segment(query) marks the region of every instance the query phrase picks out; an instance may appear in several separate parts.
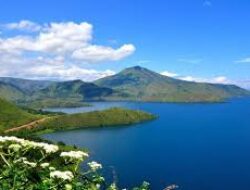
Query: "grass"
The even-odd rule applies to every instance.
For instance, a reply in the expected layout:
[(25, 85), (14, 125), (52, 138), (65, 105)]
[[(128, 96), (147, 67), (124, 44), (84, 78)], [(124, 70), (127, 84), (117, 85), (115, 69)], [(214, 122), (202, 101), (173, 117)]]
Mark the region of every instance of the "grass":
[(83, 102), (76, 101), (68, 99), (64, 100), (60, 99), (56, 99), (44, 98), (46, 99), (37, 100), (29, 102), (22, 104), (25, 106), (27, 106), (33, 109), (37, 109), (54, 108), (59, 108), (78, 107), (82, 107), (91, 106), (91, 104)]
[(65, 130), (77, 128), (89, 128), (111, 126), (115, 126), (128, 125), (145, 121), (151, 120), (157, 118), (153, 115), (142, 111), (136, 110), (132, 110), (121, 108), (111, 108), (106, 110), (83, 113), (70, 114), (58, 113), (45, 112), (28, 108), (23, 107), (19, 107), (5, 100), (0, 99), (0, 133), (3, 132), (10, 134), (15, 135), (31, 136), (31, 134), (35, 134), (50, 133), (54, 131), (61, 130)]
[(33, 121), (43, 117), (42, 115), (36, 114), (32, 114), (24, 110), (23, 110), (15, 105), (6, 101), (2, 99), (0, 99), (0, 131), (7, 130), (5, 129), (16, 127)]
[(114, 89), (115, 94), (114, 92), (111, 96), (104, 97), (104, 100), (113, 101), (119, 100), (130, 101), (161, 102), (219, 102), (227, 100), (228, 98), (235, 97), (249, 96), (250, 92), (234, 85), (226, 85), (214, 84), (202, 83), (190, 82), (176, 79), (164, 76), (160, 74), (141, 67), (136, 67), (128, 68), (124, 70), (117, 74), (100, 79), (94, 82), (98, 85)]
[(79, 128), (92, 128), (109, 126), (113, 126), (128, 125), (145, 121), (151, 120), (157, 117), (153, 115), (142, 111), (135, 110), (131, 110), (120, 108), (112, 108), (107, 110), (99, 111), (95, 111), (86, 113), (82, 113), (63, 115), (59, 115), (51, 118), (47, 120), (35, 128), (25, 131), (21, 131), (18, 133), (32, 133), (32, 132), (37, 134), (48, 133), (59, 130), (65, 130)]

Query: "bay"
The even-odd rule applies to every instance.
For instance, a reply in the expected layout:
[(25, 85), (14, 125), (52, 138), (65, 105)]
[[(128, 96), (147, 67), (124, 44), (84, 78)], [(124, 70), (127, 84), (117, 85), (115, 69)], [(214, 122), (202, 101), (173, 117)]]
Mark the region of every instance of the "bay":
[(69, 113), (74, 113), (105, 109), (111, 107), (124, 107), (134, 109), (138, 109), (154, 113), (160, 117), (156, 120), (127, 127), (112, 127), (93, 129), (82, 129), (52, 133), (44, 135), (45, 138), (55, 141), (62, 141), (68, 144), (76, 145), (80, 147), (87, 147), (90, 151), (91, 159), (102, 163), (104, 167), (103, 171), (109, 180), (117, 180), (120, 187), (131, 187), (135, 185), (139, 185), (143, 180), (150, 182), (152, 189), (160, 190), (171, 184), (178, 184), (182, 190), (249, 190), (250, 184), (250, 98), (243, 98), (241, 99), (234, 99), (226, 103), (206, 104), (200, 104), (144, 103), (122, 102), (97, 102), (93, 103), (93, 107), (75, 108), (64, 108), (52, 109), (52, 111), (61, 111)]

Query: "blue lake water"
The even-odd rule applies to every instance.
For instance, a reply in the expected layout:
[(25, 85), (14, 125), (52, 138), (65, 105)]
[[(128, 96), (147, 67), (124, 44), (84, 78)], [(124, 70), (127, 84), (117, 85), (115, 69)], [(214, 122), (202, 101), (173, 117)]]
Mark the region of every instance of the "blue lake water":
[[(130, 108), (143, 110), (159, 115), (158, 119), (153, 121), (134, 125), (130, 127), (73, 130), (65, 132), (60, 132), (44, 135), (48, 139), (58, 141), (62, 141), (66, 143), (89, 148), (91, 155), (91, 159), (101, 162), (104, 167), (104, 173), (108, 176), (112, 176), (117, 179), (120, 186), (125, 187), (130, 187), (145, 180), (151, 183), (152, 189), (161, 190), (169, 184), (178, 184), (181, 190), (250, 190), (250, 99), (235, 99), (228, 103), (214, 104), (179, 104), (157, 103), (127, 103), (123, 102), (105, 103), (94, 103), (94, 107), (88, 109), (102, 109), (115, 106), (122, 106)], [(59, 109), (63, 111), (70, 113), (85, 111), (88, 108), (75, 108), (73, 109)]]

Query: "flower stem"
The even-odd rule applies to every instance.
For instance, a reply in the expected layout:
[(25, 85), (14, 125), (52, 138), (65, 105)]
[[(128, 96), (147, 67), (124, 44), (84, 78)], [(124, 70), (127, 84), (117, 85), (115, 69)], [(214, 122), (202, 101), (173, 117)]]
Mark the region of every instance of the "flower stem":
[(10, 165), (8, 161), (7, 161), (2, 153), (0, 153), (1, 158), (2, 158), (6, 165), (8, 165), (9, 168), (10, 166)]

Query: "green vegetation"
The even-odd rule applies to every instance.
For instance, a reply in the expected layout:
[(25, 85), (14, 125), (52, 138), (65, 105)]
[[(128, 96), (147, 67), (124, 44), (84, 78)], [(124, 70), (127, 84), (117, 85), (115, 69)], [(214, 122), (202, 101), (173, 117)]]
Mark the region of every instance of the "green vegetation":
[[(73, 114), (70, 115), (57, 113), (54, 115), (50, 113), (38, 111), (28, 108), (20, 108), (4, 100), (0, 99), (0, 121), (2, 132), (7, 129), (24, 124), (44, 116), (50, 116), (44, 122), (33, 128), (29, 128), (8, 133), (8, 135), (15, 134), (15, 136), (0, 136), (0, 163), (1, 167), (0, 174), (0, 189), (11, 189), (15, 190), (20, 189), (40, 190), (44, 189), (61, 190), (101, 190), (99, 189), (116, 190), (120, 189), (115, 183), (107, 184), (104, 178), (100, 175), (99, 171), (103, 166), (96, 162), (80, 163), (86, 161), (88, 156), (87, 152), (60, 142), (56, 145), (45, 142), (36, 135), (40, 133), (52, 132), (56, 130), (62, 130), (71, 129), (79, 127), (99, 127), (121, 125), (126, 125), (154, 119), (156, 116), (140, 111), (136, 111), (118, 108), (113, 108), (102, 111), (96, 111), (87, 113)], [(132, 189), (134, 190), (150, 190), (148, 182), (143, 182), (141, 186)], [(80, 164), (84, 164), (84, 170), (79, 169)], [(20, 139), (24, 137), (31, 140)]]
[(51, 132), (57, 130), (62, 130), (78, 128), (84, 128), (101, 127), (108, 126), (127, 125), (155, 119), (155, 116), (151, 114), (145, 112), (133, 110), (124, 109), (120, 108), (113, 108), (102, 111), (96, 111), (84, 113), (72, 114), (64, 115), (53, 117), (47, 120), (41, 124), (37, 127), (32, 129), (33, 132), (44, 132), (42, 133)]
[(16, 78), (8, 77), (0, 77), (0, 82), (10, 85), (20, 90), (29, 95), (38, 90), (43, 89), (50, 85), (50, 84), (54, 83), (53, 81), (39, 80), (32, 80)]
[[(94, 161), (86, 163), (86, 161), (89, 156), (87, 152), (79, 150), (74, 150), (66, 151), (59, 146), (42, 142), (37, 142), (14, 137), (0, 136), (0, 163), (1, 167), (0, 174), (0, 189), (24, 190), (49, 190), (47, 189), (56, 190), (98, 190), (102, 189), (113, 190), (118, 190), (118, 189), (115, 183), (109, 185), (105, 183), (105, 179), (100, 174), (99, 170), (102, 169), (102, 165)], [(139, 187), (132, 190), (149, 190), (149, 184), (145, 182)], [(83, 162), (85, 166), (83, 170), (80, 171), (79, 166)]]
[(0, 99), (0, 131), (7, 131), (16, 135), (21, 134), (30, 134), (33, 132), (44, 132), (42, 133), (51, 132), (57, 130), (63, 130), (76, 128), (83, 127), (83, 128), (90, 127), (99, 127), (108, 126), (123, 125), (127, 125), (144, 121), (153, 119), (156, 117), (153, 115), (145, 112), (133, 110), (124, 109), (120, 108), (113, 108), (106, 110), (100, 111), (96, 111), (85, 113), (72, 114), (56, 113), (40, 111), (25, 107), (19, 107), (5, 100)]
[(103, 78), (98, 80), (93, 83), (85, 82), (78, 80), (60, 82), (42, 81), (37, 81), (21, 79), (5, 78), (0, 78), (0, 96), (9, 100), (14, 101), (21, 105), (29, 106), (36, 109), (52, 107), (71, 107), (85, 106), (83, 102), (92, 101), (141, 101), (164, 102), (220, 102), (232, 97), (250, 96), (250, 92), (235, 85), (227, 85), (203, 83), (189, 82), (168, 77), (138, 66), (134, 67), (128, 68), (115, 75)]
[(24, 105), (36, 110), (40, 109), (51, 108), (65, 108), (82, 107), (91, 106), (91, 104), (83, 102), (76, 101), (67, 99), (66, 100), (58, 99), (51, 99), (47, 98), (49, 99), (36, 100), (31, 102), (22, 103), (21, 105)]
[(121, 100), (144, 101), (151, 101), (174, 102), (215, 102), (222, 101), (228, 98), (234, 97), (245, 96), (250, 95), (250, 93), (247, 91), (234, 85), (228, 85), (214, 84), (202, 83), (190, 82), (179, 80), (172, 78), (164, 76), (144, 68), (138, 66), (136, 67), (128, 68), (119, 73), (115, 75), (100, 79), (95, 82), (97, 85), (106, 87), (114, 89), (115, 92), (120, 92), (106, 98), (109, 100)]
[(75, 80), (73, 81), (58, 82), (52, 84), (46, 88), (40, 90), (33, 94), (32, 98), (36, 100), (37, 99), (46, 99), (50, 98), (55, 99), (62, 99), (66, 101), (69, 100), (74, 102), (78, 101), (79, 102), (91, 100), (102, 100), (103, 98), (104, 97), (109, 95), (112, 94), (113, 90), (109, 88), (101, 87), (98, 86), (92, 83), (87, 83), (80, 80)]
[(0, 131), (6, 130), (6, 129), (19, 126), (30, 122), (38, 119), (42, 117), (42, 115), (34, 114), (32, 114), (20, 108), (15, 105), (4, 100), (0, 98)]
[[(121, 93), (108, 88), (89, 83), (84, 83), (80, 81), (71, 81), (67, 82), (49, 84), (46, 88), (35, 91), (29, 90), (25, 92), (17, 88), (21, 86), (21, 82), (18, 87), (9, 84), (1, 83), (3, 87), (0, 93), (0, 97), (8, 97), (10, 100), (29, 107), (19, 107), (7, 101), (0, 98), (0, 132), (6, 132), (7, 129), (15, 129), (19, 126), (18, 130), (9, 133), (30, 139), (34, 139), (34, 141), (21, 139), (14, 137), (6, 137), (0, 136), (0, 163), (1, 167), (0, 174), (0, 189), (28, 189), (79, 190), (97, 190), (101, 189), (114, 190), (119, 189), (115, 183), (107, 184), (98, 171), (102, 167), (99, 163), (91, 162), (85, 164), (84, 171), (79, 170), (80, 163), (88, 158), (88, 153), (70, 146), (59, 143), (56, 145), (36, 141), (41, 141), (36, 134), (51, 132), (58, 130), (67, 130), (67, 129), (111, 126), (126, 125), (154, 119), (154, 115), (140, 111), (130, 110), (118, 108), (113, 108), (106, 110), (75, 114), (52, 113), (31, 109), (30, 107), (38, 109), (47, 107), (90, 106), (80, 101), (85, 100), (100, 100), (112, 94), (117, 94)], [(149, 184), (145, 182), (139, 187), (133, 188), (133, 190), (149, 190)]]
[(2, 98), (6, 99), (10, 101), (17, 101), (25, 98), (25, 93), (23, 92), (19, 89), (14, 86), (0, 82), (0, 98)]

